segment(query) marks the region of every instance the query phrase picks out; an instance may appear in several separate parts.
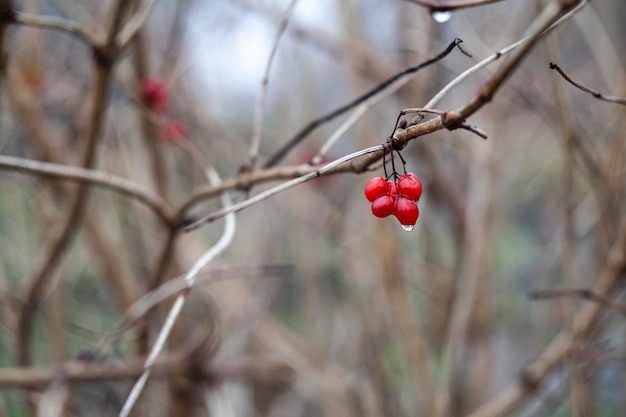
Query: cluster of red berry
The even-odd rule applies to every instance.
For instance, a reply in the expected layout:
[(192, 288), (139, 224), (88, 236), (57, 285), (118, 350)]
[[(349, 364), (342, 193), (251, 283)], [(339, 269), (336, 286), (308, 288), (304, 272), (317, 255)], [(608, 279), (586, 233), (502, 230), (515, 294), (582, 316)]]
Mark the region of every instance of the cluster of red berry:
[(413, 173), (407, 172), (396, 178), (396, 173), (392, 174), (393, 180), (377, 177), (373, 178), (366, 184), (365, 191), (366, 198), (372, 203), (371, 207), (372, 213), (375, 217), (383, 218), (393, 214), (401, 224), (405, 230), (412, 230), (419, 216), (419, 210), (416, 202), (421, 198), (422, 190), (422, 185), (420, 179)]
[(178, 120), (165, 116), (167, 110), (169, 98), (169, 91), (167, 85), (164, 80), (153, 78), (141, 80), (140, 87), (141, 98), (148, 108), (161, 117), (159, 119), (159, 137), (164, 143), (171, 144), (187, 139), (187, 128), (185, 124)]

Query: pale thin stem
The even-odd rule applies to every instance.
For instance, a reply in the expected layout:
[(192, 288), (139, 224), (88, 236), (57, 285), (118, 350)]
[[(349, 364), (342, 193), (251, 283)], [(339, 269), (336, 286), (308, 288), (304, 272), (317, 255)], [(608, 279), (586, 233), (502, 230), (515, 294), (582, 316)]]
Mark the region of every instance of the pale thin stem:
[[(127, 398), (125, 403), (119, 414), (120, 417), (124, 417), (128, 416), (142, 391), (152, 370), (152, 367), (163, 349), (174, 325), (182, 310), (188, 295), (196, 281), (197, 274), (211, 261), (229, 246), (234, 236), (236, 228), (236, 221), (234, 212), (230, 212), (226, 217), (225, 225), (223, 233), (219, 240), (203, 255), (199, 258), (185, 276), (186, 288), (180, 294), (175, 301), (168, 314), (153, 346), (146, 360), (144, 367), (144, 372), (136, 382)], [(212, 169), (207, 169), (207, 174), (211, 182), (219, 183), (221, 180), (216, 172)], [(226, 209), (232, 206), (232, 202), (229, 193), (222, 193), (222, 203)]]
[(617, 104), (626, 105), (626, 98), (619, 97), (613, 96), (608, 96), (596, 90), (594, 90), (570, 78), (557, 64), (551, 63), (550, 64), (549, 68), (558, 72), (565, 80), (579, 89), (590, 94), (595, 98), (608, 102)]
[[(188, 288), (188, 283), (184, 275), (161, 284), (158, 288), (157, 288), (143, 295), (133, 303), (128, 308), (123, 315), (112, 328), (100, 341), (95, 349), (95, 356), (100, 357), (107, 355), (112, 345), (123, 332), (154, 307), (167, 299)], [(197, 275), (194, 287), (221, 280), (232, 279), (236, 276), (238, 279), (251, 277), (256, 278), (263, 276), (282, 276), (290, 274), (294, 269), (286, 265), (277, 265), (275, 266), (265, 266), (246, 268), (232, 268), (225, 270), (214, 270), (203, 273)]]
[(258, 194), (250, 198), (211, 214), (185, 227), (184, 231), (189, 232), (197, 229), (205, 225), (232, 213), (240, 211), (257, 203), (295, 186), (318, 177), (329, 170), (351, 160), (370, 153), (385, 150), (385, 145), (379, 145), (356, 152), (333, 161), (314, 171), (289, 181), (283, 183), (264, 192)]
[[(68, 249), (72, 236), (80, 224), (87, 200), (89, 189), (88, 183), (80, 183), (71, 198), (67, 214), (54, 230), (45, 254), (39, 260), (32, 275), (26, 281), (22, 297), (23, 301), (18, 318), (18, 338), (17, 349), (18, 363), (25, 366), (31, 363), (31, 342), (34, 324), (33, 317), (40, 293), (58, 266)], [(95, 161), (97, 144), (100, 137), (106, 106), (109, 96), (109, 84), (113, 69), (114, 59), (106, 61), (97, 60), (93, 80), (94, 84), (90, 106), (89, 122), (85, 139), (85, 148), (82, 153), (81, 164), (82, 168), (90, 168)], [(109, 30), (115, 33), (129, 3), (119, 0), (111, 5)], [(109, 32), (104, 53), (109, 53), (112, 45), (111, 40), (113, 35)]]
[(281, 18), (276, 34), (273, 41), (273, 45), (271, 50), (265, 70), (256, 106), (253, 128), (253, 133), (249, 153), (249, 168), (254, 167), (259, 152), (261, 139), (263, 121), (263, 117), (269, 83), (269, 77), (272, 66), (279, 44), (281, 38), (291, 17), (298, 0), (292, 0)]
[(172, 217), (171, 211), (166, 202), (141, 185), (128, 179), (108, 173), (80, 167), (39, 161), (3, 155), (0, 155), (0, 170), (4, 169), (26, 174), (90, 184), (103, 187), (135, 199), (144, 204), (155, 212), (160, 218), (166, 222), (170, 222)]

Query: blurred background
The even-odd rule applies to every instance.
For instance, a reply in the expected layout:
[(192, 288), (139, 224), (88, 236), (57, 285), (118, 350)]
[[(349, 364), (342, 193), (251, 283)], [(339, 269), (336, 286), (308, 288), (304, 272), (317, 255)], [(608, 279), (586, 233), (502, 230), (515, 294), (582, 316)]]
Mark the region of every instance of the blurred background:
[[(531, 300), (531, 291), (591, 287), (607, 265), (607, 253), (618, 236), (626, 202), (625, 106), (601, 101), (569, 84), (548, 66), (553, 61), (575, 80), (607, 95), (626, 96), (626, 2), (593, 2), (541, 40), (491, 101), (468, 120), (490, 136), (486, 141), (465, 130), (442, 130), (410, 142), (401, 154), (425, 185), (416, 229), (407, 234), (394, 218), (375, 219), (362, 192), (367, 180), (383, 173), (380, 162), (363, 174), (345, 173), (312, 180), (237, 213), (235, 239), (205, 270), (190, 295), (164, 354), (185, 359), (152, 377), (135, 410), (136, 415), (291, 416), (468, 416), (518, 377), (587, 302), (573, 296)], [(222, 236), (223, 219), (191, 233), (181, 233), (181, 224), (219, 209), (222, 203), (208, 187), (204, 169), (208, 163), (227, 182), (238, 177), (248, 160), (256, 109), (266, 68), (288, 0), (180, 1), (133, 2), (125, 18), (150, 7), (148, 16), (109, 71), (90, 168), (132, 180), (158, 198), (164, 218), (138, 200), (103, 187), (92, 187), (61, 252), (35, 285), (37, 272), (59, 244), (57, 229), (66, 223), (81, 186), (42, 174), (26, 175), (0, 163), (0, 365), (0, 415), (21, 416), (50, 412), (45, 402), (60, 371), (35, 384), (27, 371), (55, 370), (74, 357), (81, 364), (116, 364), (120, 369), (148, 353), (173, 297), (144, 313), (100, 356), (96, 348), (138, 298), (182, 274)], [(423, 106), (457, 75), (522, 37), (547, 1), (505, 0), (434, 17), (427, 7), (401, 0), (301, 0), (296, 3), (269, 71), (258, 159), (253, 174), (310, 121), (352, 100), (406, 67), (434, 57), (458, 36), (471, 58), (457, 50), (420, 72), (398, 91), (372, 106), (328, 151), (325, 162), (386, 141), (401, 109)], [(30, 15), (55, 17), (78, 23), (93, 41), (104, 39), (116, 1), (28, 0), (14, 3), (19, 23), (1, 26), (4, 56), (0, 92), (0, 155), (72, 166), (83, 164), (85, 141), (94, 127), (94, 100), (100, 63), (83, 36), (26, 23)], [(624, 409), (626, 337), (623, 315), (604, 307), (601, 319), (530, 395), (505, 416), (616, 416)], [(117, 415), (137, 373), (72, 384), (62, 402), (64, 415)], [(287, 174), (230, 191), (237, 203), (297, 174), (287, 170), (308, 163), (348, 115), (321, 125), (277, 163)], [(443, 111), (464, 105), (500, 65), (500, 59), (463, 81), (436, 105)], [(609, 296), (618, 303), (624, 296), (620, 283)]]

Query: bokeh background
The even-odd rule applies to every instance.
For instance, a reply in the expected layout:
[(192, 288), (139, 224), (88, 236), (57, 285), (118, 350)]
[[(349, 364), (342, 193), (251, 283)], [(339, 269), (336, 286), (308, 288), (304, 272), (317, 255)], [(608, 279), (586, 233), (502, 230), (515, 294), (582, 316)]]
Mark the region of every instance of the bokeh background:
[[(619, 236), (626, 199), (625, 106), (598, 100), (566, 83), (548, 64), (554, 61), (574, 79), (605, 94), (626, 97), (626, 3), (614, 0), (592, 3), (540, 41), (492, 100), (468, 120), (490, 136), (485, 141), (465, 130), (443, 130), (410, 142), (401, 154), (425, 185), (417, 227), (407, 234), (394, 218), (376, 219), (362, 193), (367, 180), (383, 173), (379, 163), (363, 174), (345, 173), (312, 180), (239, 212), (234, 240), (205, 270), (216, 271), (219, 280), (204, 280), (192, 291), (164, 354), (185, 357), (184, 365), (152, 377), (134, 412), (138, 415), (287, 416), (467, 416), (519, 376), (587, 302), (573, 296), (534, 300), (528, 294), (539, 289), (590, 288), (606, 266), (609, 249)], [(102, 187), (91, 188), (81, 219), (64, 252), (46, 275), (31, 310), (32, 338), (25, 347), (20, 341), (20, 321), (33, 275), (54, 244), (54, 232), (68, 215), (77, 183), (17, 172), (2, 165), (0, 171), (0, 365), (0, 416), (45, 415), (51, 380), (36, 384), (16, 383), (5, 375), (32, 376), (26, 371), (56, 370), (77, 356), (84, 363), (123, 365), (146, 356), (172, 299), (165, 300), (126, 330), (103, 357), (93, 358), (99, 342), (140, 296), (183, 273), (222, 235), (223, 219), (187, 235), (133, 199)], [(203, 167), (210, 164), (224, 180), (237, 178), (247, 160), (262, 80), (287, 1), (178, 1), (154, 1), (149, 15), (112, 70), (92, 169), (130, 179), (156, 194), (174, 210), (193, 196), (201, 195), (183, 218), (194, 219), (221, 208), (218, 196), (198, 194), (208, 186)], [(376, 104), (328, 150), (327, 161), (385, 142), (401, 109), (422, 106), (457, 75), (500, 49), (519, 40), (547, 1), (508, 0), (453, 12), (445, 22), (437, 22), (426, 7), (400, 0), (299, 0), (279, 42), (267, 85), (258, 168), (308, 122), (353, 99), (406, 67), (435, 56), (457, 36), (471, 58), (457, 51), (422, 71), (398, 91)], [(0, 155), (78, 166), (90, 123), (96, 63), (92, 49), (72, 33), (17, 23), (2, 29), (5, 56), (0, 91)], [(626, 408), (624, 316), (607, 305), (594, 327), (508, 416), (617, 416)], [(71, 394), (63, 400), (64, 415), (117, 415), (135, 379), (114, 378), (69, 385)], [(105, 31), (113, 1), (25, 0), (12, 6), (19, 11), (73, 20), (95, 38)], [(347, 117), (342, 116), (319, 127), (278, 163), (281, 168), (306, 164)], [(463, 81), (436, 106), (443, 111), (465, 104), (501, 64), (499, 60)], [(166, 111), (156, 113), (142, 95), (142, 80), (155, 79), (168, 94)], [(235, 202), (278, 184), (276, 180), (230, 191)], [(174, 120), (185, 126), (180, 136), (162, 132)], [(618, 303), (624, 294), (619, 284), (609, 296)], [(437, 401), (445, 402), (445, 411), (431, 411)], [(31, 353), (27, 364), (19, 360), (25, 348)], [(151, 2), (137, 2), (135, 12)]]

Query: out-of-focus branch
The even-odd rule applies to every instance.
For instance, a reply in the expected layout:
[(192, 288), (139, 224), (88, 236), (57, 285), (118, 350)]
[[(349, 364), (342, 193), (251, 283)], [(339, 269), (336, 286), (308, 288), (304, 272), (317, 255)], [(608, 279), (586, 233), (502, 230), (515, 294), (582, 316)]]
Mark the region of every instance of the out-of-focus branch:
[(612, 309), (625, 316), (626, 316), (626, 304), (618, 302), (610, 298), (593, 292), (592, 290), (582, 288), (578, 289), (566, 289), (544, 290), (539, 290), (531, 292), (528, 295), (530, 299), (537, 300), (542, 300), (561, 297), (569, 297), (578, 298), (597, 303), (606, 308)]
[(567, 75), (558, 65), (554, 63), (550, 63), (549, 68), (558, 72), (565, 80), (579, 89), (590, 94), (595, 98), (608, 102), (617, 104), (626, 105), (626, 98), (605, 95), (582, 84), (574, 80)]
[[(467, 417), (498, 417), (506, 415), (531, 393), (536, 390), (548, 373), (562, 361), (571, 349), (575, 347), (574, 341), (581, 338), (589, 332), (597, 321), (606, 303), (589, 303), (580, 309), (574, 318), (573, 329), (573, 334), (565, 331), (559, 334), (546, 348), (536, 361), (522, 371), (519, 378), (489, 400)], [(622, 218), (620, 232), (608, 254), (605, 265), (599, 276), (590, 291), (596, 299), (605, 299), (617, 285), (621, 277), (626, 271), (626, 216)]]
[[(25, 366), (31, 363), (31, 342), (34, 323), (33, 317), (40, 293), (57, 267), (68, 248), (72, 237), (80, 222), (84, 213), (89, 187), (89, 183), (79, 183), (76, 191), (71, 198), (66, 216), (51, 233), (51, 238), (43, 256), (39, 257), (35, 270), (31, 277), (26, 281), (22, 296), (23, 302), (18, 317), (17, 354), (18, 365)], [(91, 101), (89, 120), (85, 141), (85, 148), (82, 155), (81, 166), (86, 169), (92, 166), (96, 155), (96, 147), (102, 126), (109, 92), (108, 88), (115, 61), (113, 52), (114, 40), (126, 10), (130, 3), (118, 0), (112, 4), (109, 31), (104, 48), (98, 48)]]
[(117, 37), (120, 49), (124, 49), (138, 32), (144, 24), (150, 13), (154, 4), (154, 0), (143, 0), (143, 7), (139, 8), (128, 21)]
[(275, 36), (273, 41), (273, 45), (266, 66), (256, 106), (253, 127), (253, 135), (251, 141), (249, 152), (249, 160), (246, 167), (248, 169), (253, 169), (256, 163), (260, 147), (263, 121), (263, 117), (269, 81), (269, 76), (281, 37), (285, 30), (298, 0), (292, 0), (282, 16)]
[(42, 177), (80, 182), (100, 186), (120, 193), (141, 202), (151, 209), (160, 219), (169, 224), (173, 217), (172, 210), (165, 201), (138, 183), (122, 177), (107, 173), (90, 169), (15, 157), (0, 154), (0, 170), (4, 169)]
[(89, 46), (93, 47), (99, 43), (99, 39), (104, 38), (99, 28), (91, 28), (92, 32), (95, 31), (95, 34), (86, 31), (80, 23), (72, 20), (57, 16), (50, 16), (34, 14), (18, 11), (13, 11), (12, 16), (12, 23), (29, 26), (62, 31), (74, 36), (81, 40)]
[[(74, 360), (70, 366), (65, 366), (59, 369), (47, 369), (31, 367), (0, 368), (0, 389), (16, 389), (14, 388), (37, 390), (45, 388), (54, 381), (60, 379), (70, 384), (75, 384), (133, 379), (142, 374), (144, 370), (144, 359), (134, 359), (124, 362), (102, 363), (82, 363), (78, 360)], [(204, 364), (192, 355), (177, 355), (162, 356), (153, 363), (153, 375), (157, 377), (164, 377), (179, 373), (190, 373), (207, 382), (218, 380), (238, 378), (252, 379), (267, 382), (288, 382), (292, 380), (294, 372), (290, 366), (280, 362), (245, 359), (234, 362), (222, 362)]]
[[(586, 0), (572, 0), (566, 1), (552, 0), (541, 13), (529, 30), (530, 34), (509, 59), (505, 61), (472, 99), (464, 106), (454, 111), (450, 111), (425, 122), (409, 126), (403, 130), (399, 130), (394, 136), (394, 146), (402, 148), (410, 141), (424, 135), (443, 129), (451, 130), (467, 126), (465, 119), (474, 113), (491, 100), (497, 91), (535, 44), (543, 33), (566, 14), (580, 4), (586, 4)], [(231, 211), (238, 211), (257, 203), (277, 193), (324, 174), (333, 173), (340, 169), (361, 172), (380, 159), (387, 148), (383, 145), (366, 149), (339, 159), (300, 178), (295, 179), (234, 205), (230, 209), (218, 211), (203, 218), (186, 227), (185, 231), (189, 232), (218, 219)], [(277, 161), (310, 132), (339, 110), (345, 111), (391, 84), (400, 77), (400, 73), (354, 101), (331, 113), (310, 123), (284, 147), (269, 160), (266, 166), (270, 166)], [(423, 67), (428, 63), (432, 63), (444, 57), (457, 46), (460, 40), (456, 40), (443, 52), (439, 56), (419, 65)], [(351, 161), (351, 163), (340, 167), (345, 161)], [(198, 199), (194, 194), (193, 199)]]
[[(169, 311), (146, 360), (144, 364), (144, 371), (139, 379), (135, 383), (128, 396), (119, 414), (120, 417), (124, 417), (129, 415), (144, 387), (152, 371), (152, 368), (156, 360), (163, 350), (175, 323), (179, 316), (190, 292), (197, 280), (197, 276), (201, 270), (230, 245), (235, 234), (236, 226), (236, 218), (232, 210), (226, 218), (224, 230), (219, 240), (200, 257), (188, 271), (185, 275), (184, 280), (186, 285), (184, 290), (182, 290)], [(206, 170), (209, 181), (216, 184), (221, 181), (220, 177), (212, 167), (207, 167)], [(227, 209), (232, 203), (229, 193), (222, 193), (222, 203)]]

